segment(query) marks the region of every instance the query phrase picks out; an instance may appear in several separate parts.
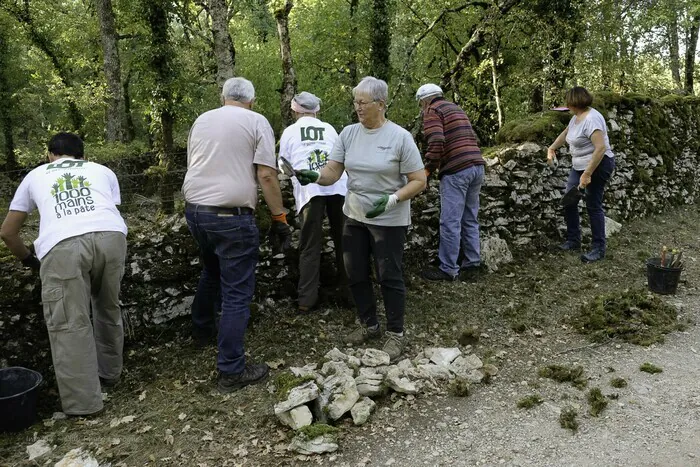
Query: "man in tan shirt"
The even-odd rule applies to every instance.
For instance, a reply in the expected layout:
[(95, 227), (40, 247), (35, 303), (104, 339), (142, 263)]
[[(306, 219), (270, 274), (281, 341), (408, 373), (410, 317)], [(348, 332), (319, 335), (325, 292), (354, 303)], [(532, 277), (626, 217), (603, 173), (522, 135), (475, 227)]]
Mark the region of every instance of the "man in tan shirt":
[(265, 117), (251, 110), (254, 104), (255, 92), (251, 82), (242, 77), (227, 79), (222, 92), (223, 107), (206, 112), (198, 117), (191, 128), (188, 140), (188, 167), (183, 186), (186, 208), (185, 214), (189, 229), (199, 246), (202, 271), (192, 308), (193, 332), (194, 342), (205, 343), (216, 334), (216, 312), (221, 302), (221, 315), (218, 327), (218, 387), (221, 392), (231, 392), (264, 379), (269, 371), (268, 365), (245, 363), (244, 337), (250, 313), (249, 308), (255, 285), (255, 268), (258, 260), (259, 236), (254, 214), (257, 203), (257, 189), (258, 183), (272, 215), (271, 237), (284, 245), (289, 243), (290, 235), (277, 176), (274, 135), (271, 126)]

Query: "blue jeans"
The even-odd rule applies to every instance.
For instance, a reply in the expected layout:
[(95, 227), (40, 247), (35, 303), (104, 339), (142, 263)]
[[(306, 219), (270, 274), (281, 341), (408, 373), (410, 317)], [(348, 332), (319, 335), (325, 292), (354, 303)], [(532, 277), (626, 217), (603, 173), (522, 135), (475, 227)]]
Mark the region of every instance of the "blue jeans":
[(200, 249), (200, 260), (202, 270), (192, 309), (193, 333), (213, 333), (216, 328), (216, 314), (220, 300), (221, 315), (218, 327), (218, 353), (217, 368), (224, 373), (234, 374), (242, 372), (245, 366), (244, 337), (250, 314), (249, 306), (253, 296), (255, 285), (255, 269), (258, 261), (259, 239), (258, 229), (253, 215), (239, 215), (221, 214), (199, 211), (197, 206), (187, 206), (185, 214), (189, 229)]
[(479, 226), (478, 220), (479, 200), (480, 190), (484, 180), (484, 165), (474, 165), (454, 174), (445, 175), (440, 178), (440, 191), (441, 203), (439, 257), (440, 261), (440, 269), (451, 276), (459, 274), (460, 267), (457, 262), (461, 243), (464, 258), (461, 267), (480, 266), (480, 253)]
[[(604, 187), (614, 171), (615, 165), (614, 158), (605, 156), (591, 176), (591, 182), (586, 188), (585, 200), (590, 222), (592, 237), (592, 249), (600, 249), (605, 251), (606, 247), (605, 228), (605, 213), (603, 207)], [(567, 228), (566, 241), (581, 244), (581, 234), (579, 213), (577, 204), (563, 208)], [(566, 191), (579, 184), (580, 178), (583, 172), (572, 169), (567, 180)]]

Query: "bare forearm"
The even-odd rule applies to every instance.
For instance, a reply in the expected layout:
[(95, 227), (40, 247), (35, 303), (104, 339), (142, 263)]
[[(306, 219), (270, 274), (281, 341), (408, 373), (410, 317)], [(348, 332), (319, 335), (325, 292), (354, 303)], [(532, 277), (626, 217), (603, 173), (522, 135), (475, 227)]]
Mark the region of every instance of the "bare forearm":
[(549, 149), (557, 150), (559, 148), (564, 145), (568, 131), (568, 126), (556, 139), (549, 147)]
[(320, 171), (319, 178), (316, 183), (322, 186), (328, 186), (332, 185), (338, 181), (342, 175), (344, 169), (344, 165), (331, 161)]
[(417, 180), (413, 180), (408, 182), (405, 186), (400, 189), (395, 193), (398, 197), (400, 201), (404, 201), (412, 198), (423, 191), (425, 189), (426, 183), (425, 181)]
[(592, 175), (602, 160), (605, 155), (605, 148), (597, 148), (594, 152), (590, 161), (585, 171), (587, 174)]
[(29, 250), (25, 245), (20, 235), (18, 234), (12, 234), (10, 235), (3, 235), (2, 239), (12, 254), (21, 260), (29, 256), (31, 252)]
[(277, 215), (285, 211), (284, 210), (281, 192), (278, 181), (276, 177), (271, 177), (259, 180), (264, 199), (270, 211), (273, 215)]

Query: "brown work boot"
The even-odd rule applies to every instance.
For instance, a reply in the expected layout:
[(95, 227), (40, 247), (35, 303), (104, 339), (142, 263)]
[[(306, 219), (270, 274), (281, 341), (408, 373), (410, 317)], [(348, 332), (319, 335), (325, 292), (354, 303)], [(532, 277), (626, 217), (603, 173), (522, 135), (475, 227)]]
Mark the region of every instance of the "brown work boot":
[(387, 338), (382, 350), (388, 354), (390, 358), (390, 363), (396, 362), (400, 358), (403, 353), (407, 340), (405, 335), (401, 335), (390, 331), (386, 331), (385, 335)]
[(349, 334), (342, 339), (347, 344), (354, 346), (361, 345), (368, 341), (373, 339), (377, 339), (381, 337), (381, 333), (379, 325), (376, 326), (376, 328), (371, 328), (363, 324), (361, 324), (354, 330)]

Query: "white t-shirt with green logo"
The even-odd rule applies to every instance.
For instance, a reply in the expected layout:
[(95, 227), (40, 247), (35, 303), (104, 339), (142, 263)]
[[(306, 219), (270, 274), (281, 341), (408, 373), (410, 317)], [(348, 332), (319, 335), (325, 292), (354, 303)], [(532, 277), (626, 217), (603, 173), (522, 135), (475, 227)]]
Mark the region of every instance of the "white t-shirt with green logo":
[(347, 126), (342, 130), (329, 158), (344, 164), (348, 177), (347, 185), (348, 191), (344, 206), (344, 212), (349, 218), (368, 224), (384, 226), (407, 226), (411, 224), (410, 209), (410, 200), (400, 202), (392, 209), (372, 219), (365, 218), (365, 214), (372, 209), (373, 203), (385, 194), (391, 195), (408, 183), (406, 174), (424, 169), (420, 153), (410, 133), (398, 125), (389, 120), (382, 127), (375, 129), (367, 129), (360, 123)]
[[(313, 117), (301, 117), (296, 123), (286, 128), (281, 136), (280, 143), (279, 155), (286, 158), (296, 170), (313, 170), (319, 172), (327, 163), (330, 151), (338, 137), (337, 133), (331, 125)], [(347, 176), (344, 172), (340, 179), (331, 186), (321, 186), (314, 183), (302, 186), (296, 178), (292, 178), (294, 195), (297, 213), (315, 196), (345, 195), (347, 190), (346, 186)]]
[(64, 239), (92, 232), (111, 231), (127, 233), (127, 227), (116, 206), (121, 203), (119, 185), (115, 174), (108, 168), (99, 164), (78, 159), (62, 158), (51, 163), (45, 164), (32, 170), (22, 181), (10, 205), (10, 210), (30, 213), (35, 209), (39, 209), (40, 219), (39, 237), (34, 243), (37, 256), (40, 260), (57, 244)]

